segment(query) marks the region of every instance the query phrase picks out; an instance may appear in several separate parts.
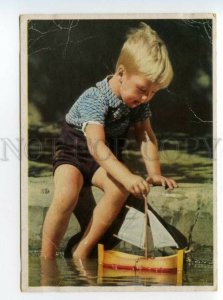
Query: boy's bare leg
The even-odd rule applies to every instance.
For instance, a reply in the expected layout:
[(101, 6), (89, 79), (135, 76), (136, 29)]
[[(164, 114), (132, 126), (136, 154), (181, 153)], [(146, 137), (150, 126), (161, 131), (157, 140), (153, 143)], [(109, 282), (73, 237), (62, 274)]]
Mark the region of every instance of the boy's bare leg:
[(77, 202), (80, 191), (83, 185), (83, 177), (79, 170), (75, 167), (69, 164), (59, 165), (56, 170), (54, 176), (54, 197), (46, 216), (43, 227), (42, 240), (42, 247), (41, 256), (44, 258), (55, 258), (57, 249), (61, 240), (63, 237), (67, 228), (70, 218), (70, 217)]
[(102, 197), (94, 210), (92, 218), (85, 233), (83, 238), (74, 252), (73, 255), (74, 258), (83, 259), (87, 258), (90, 252), (97, 242), (102, 236), (106, 231), (114, 220), (120, 211), (126, 200), (129, 194), (119, 183), (112, 178), (108, 176), (105, 170), (100, 167), (93, 176), (92, 180), (92, 184), (100, 188), (104, 191), (104, 195)]

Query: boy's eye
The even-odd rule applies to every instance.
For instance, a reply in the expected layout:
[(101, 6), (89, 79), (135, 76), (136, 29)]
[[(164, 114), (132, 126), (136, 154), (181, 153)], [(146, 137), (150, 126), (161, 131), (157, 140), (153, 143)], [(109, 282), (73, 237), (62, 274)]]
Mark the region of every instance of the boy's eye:
[(142, 88), (138, 88), (138, 89), (141, 93), (145, 93), (146, 91), (146, 89)]

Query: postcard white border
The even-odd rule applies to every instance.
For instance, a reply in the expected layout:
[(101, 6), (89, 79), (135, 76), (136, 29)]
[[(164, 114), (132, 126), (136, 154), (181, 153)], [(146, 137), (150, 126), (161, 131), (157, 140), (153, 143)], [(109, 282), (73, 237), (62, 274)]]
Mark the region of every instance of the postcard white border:
[[(27, 117), (27, 101), (28, 97), (27, 76), (27, 30), (28, 20), (75, 19), (90, 19), (94, 20), (103, 19), (206, 19), (212, 19), (213, 23), (213, 39), (214, 45), (213, 54), (213, 69), (214, 79), (216, 79), (215, 74), (215, 41), (216, 31), (215, 23), (216, 19), (214, 14), (192, 13), (194, 14), (133, 14), (54, 14), (38, 14), (24, 15), (20, 16), (21, 38), (21, 109), (21, 136), (23, 141), (28, 145), (27, 134), (28, 129), (27, 126), (28, 122)], [(142, 292), (159, 291), (214, 291), (217, 287), (216, 279), (217, 275), (216, 268), (216, 257), (217, 253), (216, 248), (216, 224), (214, 224), (214, 239), (215, 243), (214, 250), (214, 267), (213, 265), (214, 281), (213, 286), (151, 286), (147, 287), (139, 286), (106, 287), (104, 286), (96, 287), (92, 286), (86, 287), (29, 287), (28, 282), (28, 208), (28, 175), (28, 168), (27, 159), (22, 156), (21, 159), (21, 168), (22, 172), (21, 177), (21, 183), (22, 231), (22, 271), (21, 275), (22, 279), (22, 290), (32, 292), (37, 291), (65, 291), (63, 292), (71, 291), (86, 292), (101, 291), (99, 292), (108, 291)], [(215, 98), (213, 98), (214, 123), (214, 139), (216, 139), (216, 117), (215, 119), (216, 111)], [(213, 197), (214, 201), (214, 221), (216, 218), (216, 184), (214, 183), (213, 187), (214, 191)], [(214, 176), (216, 179), (216, 166), (214, 163)], [(213, 79), (214, 86), (213, 91), (217, 88)]]
[[(19, 15), (23, 14), (38, 13), (68, 13), (72, 12), (85, 13), (95, 12), (99, 13), (118, 12), (126, 13), (135, 12), (154, 12), (158, 13), (179, 12), (183, 13), (198, 12), (212, 12), (217, 14), (217, 43), (216, 47), (217, 57), (217, 88), (216, 92), (217, 96), (217, 138), (220, 140), (216, 148), (217, 163), (216, 161), (217, 173), (217, 177), (220, 183), (223, 175), (223, 142), (222, 144), (223, 134), (222, 118), (223, 104), (222, 100), (223, 96), (222, 74), (223, 70), (223, 4), (221, 0), (191, 0), (156, 0), (140, 0), (136, 1), (132, 0), (126, 0), (122, 3), (118, 0), (108, 1), (110, 0), (87, 0), (83, 1), (75, 0), (54, 0), (53, 6), (51, 1), (39, 0), (12, 0), (0, 2), (1, 19), (0, 17), (1, 38), (0, 57), (2, 58), (0, 72), (1, 79), (0, 86), (0, 131), (1, 137), (8, 137), (12, 139), (19, 139), (19, 65), (18, 61), (19, 43)], [(19, 164), (18, 160), (11, 155), (9, 161), (0, 163), (1, 195), (7, 195), (7, 202), (1, 198), (1, 208), (0, 212), (1, 220), (0, 232), (2, 245), (8, 245), (0, 248), (0, 254), (2, 259), (0, 276), (1, 280), (1, 295), (6, 299), (24, 299), (28, 294), (21, 293), (20, 288), (20, 218), (20, 195), (19, 191), (20, 183)], [(195, 300), (199, 299), (208, 300), (212, 299), (219, 300), (223, 298), (223, 259), (221, 254), (218, 258), (218, 292), (182, 292), (180, 295), (181, 299), (186, 299)], [(219, 201), (218, 205), (217, 216), (218, 238), (217, 249), (218, 253), (222, 253), (223, 237), (222, 231), (223, 225), (223, 202)], [(80, 294), (78, 293), (67, 294), (61, 293), (53, 296), (57, 299), (73, 299), (76, 295), (81, 299), (101, 299), (105, 294), (93, 293)], [(152, 293), (151, 291), (150, 296), (156, 300), (165, 299), (169, 297), (174, 300), (179, 298), (179, 294), (174, 292), (160, 292)], [(143, 300), (148, 298), (147, 293), (124, 293), (130, 299), (139, 299)], [(106, 298), (113, 299), (124, 296), (118, 293), (106, 293)], [(223, 186), (219, 183), (217, 187), (217, 194), (220, 199), (223, 192)], [(51, 299), (52, 295), (47, 293), (41, 293), (41, 299)], [(34, 293), (27, 296), (31, 299), (35, 299), (40, 296)], [(14, 107), (6, 115), (5, 113), (5, 105), (8, 108)]]

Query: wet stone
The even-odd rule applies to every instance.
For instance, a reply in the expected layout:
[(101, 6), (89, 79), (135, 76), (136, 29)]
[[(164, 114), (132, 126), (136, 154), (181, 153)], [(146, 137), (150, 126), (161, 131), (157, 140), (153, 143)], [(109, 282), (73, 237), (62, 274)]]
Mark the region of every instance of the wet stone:
[[(205, 246), (209, 247), (213, 247), (213, 199), (212, 184), (190, 184), (180, 184), (180, 187), (172, 191), (165, 190), (163, 187), (152, 187), (148, 199), (149, 204), (170, 224), (174, 226), (184, 234), (189, 241), (191, 247), (196, 248)], [(29, 227), (28, 231), (29, 247), (30, 250), (39, 250), (41, 245), (41, 238), (42, 224), (53, 195), (53, 181), (51, 176), (47, 176), (43, 177), (29, 177), (28, 202), (29, 211), (28, 220)], [(76, 233), (80, 231), (80, 225), (77, 220), (77, 218), (73, 215), (70, 221), (68, 229), (59, 249), (62, 250), (67, 243), (68, 239)], [(97, 203), (103, 192), (96, 188), (87, 188), (81, 195), (80, 203), (84, 203), (84, 199), (88, 198), (91, 192), (92, 192)], [(23, 204), (25, 206), (25, 198)]]

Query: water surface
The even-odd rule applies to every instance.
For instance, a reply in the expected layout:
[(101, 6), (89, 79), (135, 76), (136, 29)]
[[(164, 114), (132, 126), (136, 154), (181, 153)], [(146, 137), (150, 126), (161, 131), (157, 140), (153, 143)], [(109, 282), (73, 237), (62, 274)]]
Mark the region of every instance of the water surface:
[[(167, 274), (151, 272), (116, 270), (98, 268), (98, 264), (95, 258), (86, 260), (83, 264), (75, 264), (72, 259), (64, 259), (61, 253), (58, 255), (55, 261), (45, 261), (41, 268), (39, 252), (31, 252), (29, 256), (29, 287), (48, 286), (59, 286), (63, 287), (68, 286), (143, 286), (173, 286), (177, 285), (177, 274)], [(185, 263), (185, 269), (182, 278), (182, 286), (213, 286), (213, 265), (210, 259), (210, 257), (203, 255), (203, 258), (194, 256), (188, 258)]]

